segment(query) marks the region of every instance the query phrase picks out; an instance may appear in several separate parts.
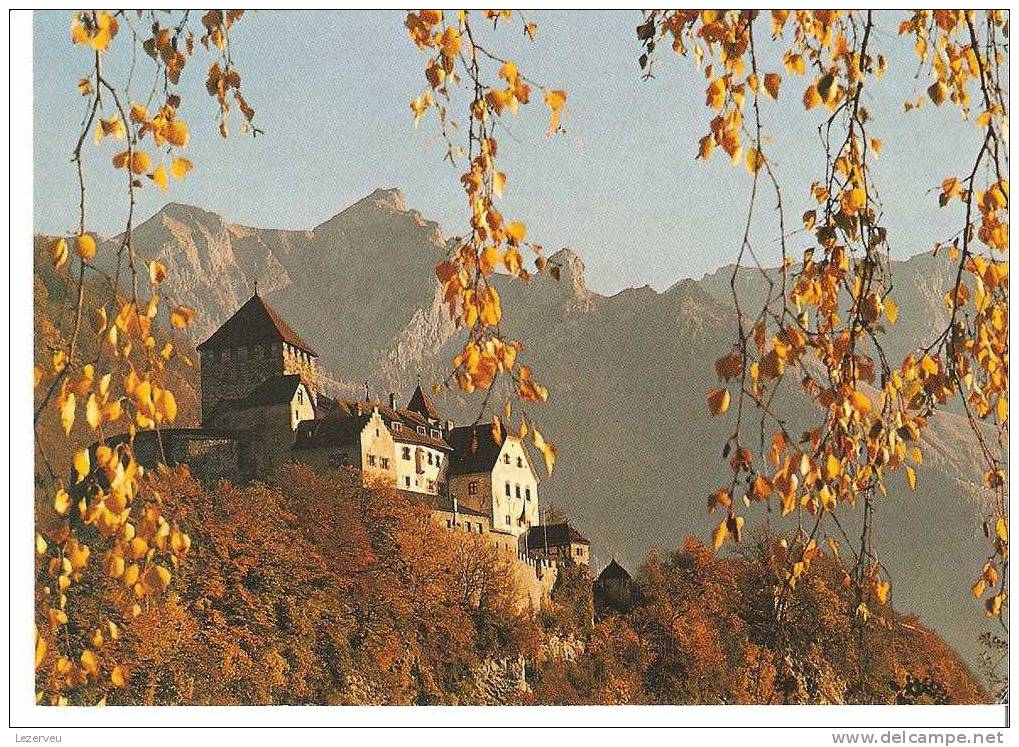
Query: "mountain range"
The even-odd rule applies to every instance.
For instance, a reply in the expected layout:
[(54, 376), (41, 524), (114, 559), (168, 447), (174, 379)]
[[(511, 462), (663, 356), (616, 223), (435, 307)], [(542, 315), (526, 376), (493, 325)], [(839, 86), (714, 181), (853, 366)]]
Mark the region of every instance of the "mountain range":
[[(680, 547), (688, 534), (706, 539), (718, 518), (707, 516), (706, 497), (723, 485), (728, 467), (720, 452), (733, 427), (730, 419), (709, 416), (704, 391), (716, 384), (713, 362), (728, 351), (735, 327), (728, 266), (699, 280), (681, 279), (662, 293), (646, 286), (603, 296), (587, 287), (583, 259), (565, 248), (548, 258), (559, 269), (557, 281), (545, 275), (526, 283), (507, 277), (496, 278), (504, 310), (503, 330), (525, 342), (523, 357), (550, 391), (549, 402), (528, 412), (560, 450), (555, 473), (540, 484), (541, 501), (565, 512), (592, 543), (596, 567), (615, 557), (633, 572), (650, 549)], [(142, 259), (156, 258), (168, 268), (168, 295), (198, 311), (190, 336), (195, 344), (206, 338), (257, 289), (319, 353), (327, 393), (350, 395), (369, 387), (373, 399), (395, 390), (405, 400), (417, 380), (443, 383), (462, 340), (444, 308), (433, 270), (450, 241), (438, 225), (407, 206), (399, 190), (378, 190), (318, 226), (306, 231), (243, 227), (200, 208), (170, 203), (135, 230), (134, 245)], [(877, 506), (876, 548), (892, 574), (894, 606), (919, 615), (973, 664), (977, 659), (977, 636), (987, 625), (969, 589), (986, 553), (980, 527), (979, 454), (962, 418), (948, 411), (933, 421), (914, 493), (898, 480)], [(948, 257), (926, 254), (893, 264), (900, 319), (886, 337), (891, 360), (899, 359), (945, 322), (943, 292), (953, 282)], [(481, 396), (466, 397), (453, 387), (436, 396), (436, 405), (458, 423), (471, 423), (479, 414)], [(766, 281), (760, 273), (743, 271), (735, 277), (743, 298), (762, 297)], [(809, 422), (810, 406), (790, 395), (785, 403), (792, 425)], [(748, 515), (749, 526), (786, 526), (777, 516), (757, 509)], [(112, 255), (113, 239), (100, 247), (100, 257)]]

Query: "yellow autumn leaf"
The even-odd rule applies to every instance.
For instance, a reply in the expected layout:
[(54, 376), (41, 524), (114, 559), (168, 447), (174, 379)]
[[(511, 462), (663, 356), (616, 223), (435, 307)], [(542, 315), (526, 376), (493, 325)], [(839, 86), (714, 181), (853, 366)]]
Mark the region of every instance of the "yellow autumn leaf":
[(727, 519), (723, 519), (716, 528), (713, 533), (713, 546), (716, 551), (720, 548), (729, 534), (729, 530), (727, 524)]
[(915, 490), (916, 486), (916, 474), (914, 469), (910, 466), (906, 466), (905, 469), (908, 483), (911, 490)]
[(97, 429), (101, 419), (100, 410), (94, 393), (91, 393), (87, 401), (86, 408), (86, 420), (93, 430)]
[(151, 158), (145, 151), (134, 151), (130, 157), (130, 170), (136, 174), (142, 174), (149, 171), (151, 163)]
[(520, 222), (511, 222), (506, 226), (506, 230), (509, 237), (514, 243), (519, 243), (523, 242), (526, 235), (526, 227), (524, 223)]
[(875, 593), (880, 603), (884, 605), (887, 601), (890, 590), (890, 584), (888, 581), (880, 580), (875, 582)]
[(870, 399), (862, 392), (858, 390), (853, 390), (851, 394), (851, 402), (854, 409), (862, 415), (868, 414), (872, 409), (872, 404)]
[(84, 261), (89, 262), (96, 256), (96, 243), (93, 237), (89, 234), (81, 234), (76, 239), (76, 252)]
[(82, 668), (84, 669), (87, 674), (94, 676), (98, 674), (99, 666), (98, 658), (96, 656), (90, 649), (86, 649), (81, 655), (80, 659)]
[(59, 515), (64, 516), (69, 512), (71, 505), (71, 500), (69, 495), (65, 489), (61, 488), (56, 491), (54, 498), (54, 509)]
[(895, 325), (896, 324), (899, 312), (899, 308), (896, 302), (890, 298), (886, 298), (884, 301), (884, 311), (891, 325)]
[(167, 422), (172, 423), (176, 420), (178, 410), (174, 395), (170, 390), (164, 389), (160, 397), (160, 404), (162, 412)]
[(111, 672), (111, 681), (113, 685), (119, 688), (126, 688), (128, 681), (128, 673), (125, 667), (121, 665), (116, 665)]
[(705, 103), (708, 107), (717, 111), (722, 109), (725, 101), (725, 83), (721, 76), (712, 80), (706, 89), (705, 96)]
[(153, 181), (161, 190), (166, 191), (168, 187), (168, 178), (165, 166), (166, 165), (160, 164), (150, 176)]
[(727, 411), (730, 403), (730, 395), (727, 389), (721, 388), (713, 388), (708, 390), (706, 399), (708, 403), (710, 412), (714, 415), (722, 415)]
[(173, 145), (180, 147), (185, 147), (189, 140), (189, 130), (187, 124), (180, 120), (173, 120), (168, 125), (165, 132), (166, 140)]
[(829, 481), (834, 480), (842, 471), (842, 462), (833, 454), (829, 454), (826, 460), (826, 476)]
[(67, 392), (60, 407), (60, 419), (65, 435), (69, 435), (75, 419), (76, 399), (74, 392)]
[(764, 88), (773, 100), (778, 98), (781, 81), (781, 76), (776, 73), (766, 73), (764, 79)]
[(67, 241), (63, 238), (59, 238), (54, 243), (51, 250), (53, 264), (56, 269), (60, 269), (67, 262), (69, 254), (68, 250)]
[(493, 190), (496, 196), (501, 197), (504, 192), (506, 181), (506, 175), (502, 172), (496, 171), (493, 176)]
[(817, 89), (816, 85), (810, 85), (805, 91), (803, 97), (803, 105), (806, 110), (810, 110), (822, 103), (822, 99)]
[(73, 463), (77, 476), (77, 482), (81, 482), (89, 474), (90, 468), (90, 459), (88, 450), (84, 448), (77, 450), (73, 458)]
[(174, 178), (181, 181), (193, 168), (192, 162), (188, 159), (181, 157), (174, 157), (171, 162), (171, 172)]
[(566, 92), (561, 90), (550, 90), (545, 93), (544, 99), (550, 110), (550, 123), (546, 134), (552, 134), (559, 129), (561, 114), (564, 107), (567, 96)]
[(37, 631), (36, 632), (34, 666), (37, 671), (44, 661), (48, 649), (48, 645), (45, 638), (39, 635)]

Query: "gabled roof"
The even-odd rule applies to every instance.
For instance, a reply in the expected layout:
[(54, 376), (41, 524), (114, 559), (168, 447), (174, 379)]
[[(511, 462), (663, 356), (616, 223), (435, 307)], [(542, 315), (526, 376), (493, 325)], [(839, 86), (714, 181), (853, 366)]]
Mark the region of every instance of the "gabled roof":
[[(396, 442), (419, 445), (443, 451), (450, 451), (451, 447), (444, 438), (431, 436), (433, 428), (428, 426), (427, 421), (415, 412), (404, 410), (394, 410), (379, 402), (360, 400), (336, 399), (326, 409), (325, 415), (313, 421), (305, 421), (298, 429), (296, 448), (309, 448), (335, 446), (355, 441), (374, 410), (378, 409), (380, 416)], [(423, 435), (417, 431), (419, 425), (427, 430)], [(402, 427), (394, 429), (393, 422), (399, 422)]]
[(338, 417), (333, 416), (307, 421), (303, 421), (298, 425), (294, 447), (297, 449), (349, 445), (359, 443), (360, 434), (364, 427), (370, 419), (370, 415), (353, 415)]
[(614, 558), (602, 571), (598, 577), (597, 581), (608, 580), (614, 580), (619, 579), (631, 581), (632, 577)]
[(425, 393), (419, 382), (406, 409), (420, 414), (427, 418), (434, 420), (441, 420), (440, 416), (431, 400)]
[(221, 399), (216, 406), (235, 410), (283, 404), (289, 404), (293, 398), (297, 389), (302, 383), (300, 374), (285, 374), (268, 378), (257, 386), (246, 396), (235, 399)]
[(281, 341), (317, 357), (317, 353), (293, 331), (276, 311), (264, 301), (261, 296), (255, 295), (243, 305), (206, 340), (197, 346), (197, 350), (230, 348), (245, 344)]
[(540, 549), (546, 546), (551, 547), (560, 547), (575, 544), (591, 545), (589, 541), (574, 527), (568, 523), (547, 525), (539, 525), (530, 527), (527, 536), (527, 547), (533, 549)]
[(496, 442), (490, 424), (478, 424), (471, 426), (458, 427), (449, 432), (448, 440), (454, 450), (449, 465), (449, 476), (490, 472), (496, 464), (503, 445)]

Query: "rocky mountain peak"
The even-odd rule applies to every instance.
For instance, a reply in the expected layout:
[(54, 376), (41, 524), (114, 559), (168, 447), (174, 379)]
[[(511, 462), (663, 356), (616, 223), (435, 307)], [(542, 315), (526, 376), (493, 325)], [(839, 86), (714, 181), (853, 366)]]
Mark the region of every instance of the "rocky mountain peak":
[(586, 297), (592, 294), (586, 285), (585, 266), (583, 262), (575, 252), (568, 248), (564, 248), (549, 256), (548, 261), (550, 266), (555, 266), (559, 268), (559, 281), (563, 287), (569, 290), (578, 297)]

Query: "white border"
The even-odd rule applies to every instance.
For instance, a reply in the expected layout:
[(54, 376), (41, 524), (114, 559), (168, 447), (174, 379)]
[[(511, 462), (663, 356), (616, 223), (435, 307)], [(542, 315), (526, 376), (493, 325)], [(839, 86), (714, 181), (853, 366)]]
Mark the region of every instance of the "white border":
[[(830, 730), (880, 729), (875, 744), (892, 726), (936, 730), (996, 732), (1005, 724), (1006, 710), (1000, 706), (904, 707), (874, 706), (815, 707), (734, 706), (450, 708), (295, 707), (51, 708), (34, 706), (31, 647), (32, 595), (32, 474), (32, 395), (29, 371), (33, 340), (29, 323), (32, 300), (32, 116), (32, 20), (30, 11), (12, 11), (8, 17), (10, 99), (7, 112), (10, 125), (10, 277), (10, 307), (18, 311), (4, 328), (10, 331), (9, 357), (4, 376), (9, 386), (13, 363), (14, 388), (10, 390), (10, 429), (2, 439), (15, 435), (9, 449), (2, 449), (11, 483), (10, 565), (8, 579), (10, 598), (9, 619), (16, 622), (10, 631), (9, 681), (11, 702), (10, 721), (20, 735), (38, 735), (69, 727), (89, 727), (93, 729), (65, 733), (69, 742), (104, 743), (129, 737), (108, 727), (361, 727), (376, 726), (551, 727), (558, 726), (609, 727), (729, 727), (729, 734), (699, 728), (668, 736), (669, 742), (741, 739), (788, 744), (829, 742), (831, 737), (814, 730), (793, 731), (788, 727), (811, 727)], [(173, 730), (138, 733), (149, 745), (192, 740), (191, 733)], [(781, 731), (764, 733), (736, 732), (737, 727), (779, 727)], [(504, 740), (486, 732), (481, 738), (500, 743)]]

